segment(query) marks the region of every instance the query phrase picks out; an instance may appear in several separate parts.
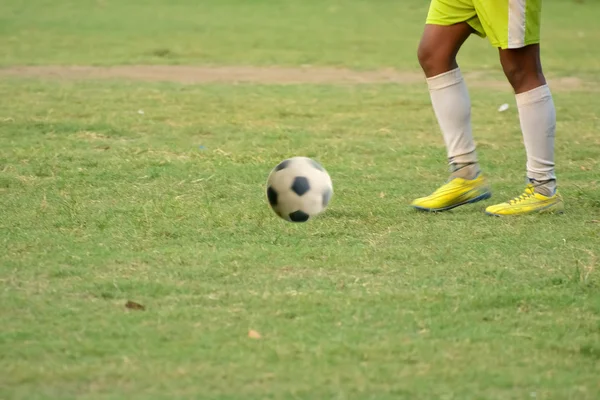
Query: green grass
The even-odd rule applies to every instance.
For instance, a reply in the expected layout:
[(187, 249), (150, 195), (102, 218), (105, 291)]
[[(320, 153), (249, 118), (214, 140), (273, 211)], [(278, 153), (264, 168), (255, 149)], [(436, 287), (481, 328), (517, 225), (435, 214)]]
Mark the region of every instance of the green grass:
[[(484, 216), (484, 206), (519, 194), (523, 186), (525, 158), (514, 100), (510, 92), (472, 88), (474, 124), (481, 160), (494, 190), (493, 200), (441, 214), (414, 213), (406, 205), (415, 197), (428, 193), (446, 178), (445, 152), (424, 85), (186, 85), (113, 81), (60, 81), (13, 78), (0, 81), (0, 398), (5, 399), (400, 399), (597, 399), (600, 395), (600, 273), (600, 182), (598, 92), (561, 90), (554, 93), (559, 118), (556, 142), (559, 183), (568, 207), (565, 215), (499, 219)], [(421, 2), (363, 1), (341, 2), (242, 1), (149, 3), (104, 1), (10, 2), (0, 5), (1, 64), (105, 63), (322, 64), (367, 68), (393, 65), (410, 69), (425, 7)], [(329, 211), (308, 224), (293, 225), (277, 218), (267, 205), (263, 188), (269, 172), (281, 159), (302, 154), (318, 159), (332, 175), (335, 192)], [(593, 17), (597, 3), (545, 2), (548, 25), (545, 35), (561, 39), (548, 45), (547, 59), (553, 73), (593, 77), (593, 47), (600, 32)], [(463, 58), (465, 69), (481, 69), (498, 58), (485, 41), (474, 39)], [(176, 44), (173, 57), (157, 58), (147, 51)], [(145, 312), (125, 309), (128, 299), (145, 305)], [(201, 22), (213, 28), (195, 28), (194, 3)], [(496, 112), (502, 102), (513, 105), (505, 114)], [(578, 30), (587, 32), (580, 42), (570, 41)], [(277, 7), (294, 11), (275, 19)], [(195, 35), (205, 50), (194, 54)], [(260, 340), (247, 338), (250, 329), (260, 332)], [(363, 45), (356, 53), (350, 43)]]
[[(422, 88), (389, 86), (337, 87), (184, 86), (92, 83), (68, 84), (16, 81), (0, 87), (14, 99), (3, 106), (2, 191), (2, 321), (1, 351), (5, 398), (138, 398), (200, 395), (204, 398), (415, 398), (527, 398), (532, 391), (540, 398), (595, 398), (599, 393), (600, 326), (597, 263), (600, 213), (594, 93), (556, 94), (556, 101), (562, 116), (557, 143), (559, 172), (569, 211), (564, 217), (485, 218), (482, 204), (439, 215), (415, 214), (405, 204), (432, 189), (445, 177), (444, 150)], [(277, 219), (265, 202), (264, 183), (269, 170), (282, 158), (303, 153), (321, 160), (333, 176), (336, 193), (330, 210), (312, 223), (296, 226)], [(495, 107), (507, 94), (474, 91), (474, 112), (483, 162), (492, 180), (497, 200), (517, 194), (523, 180), (523, 155), (515, 112), (497, 113)], [(130, 299), (146, 305), (146, 312), (126, 312), (123, 304)], [(246, 338), (250, 328), (264, 336), (257, 341)]]
[[(416, 49), (428, 7), (426, 0), (175, 0), (59, 0), (5, 0), (0, 5), (0, 65), (31, 64), (166, 64), (339, 65), (360, 68), (393, 67), (403, 69), (417, 69)], [(600, 40), (597, 17), (600, 13), (600, 2), (593, 0), (544, 0), (542, 37), (546, 69), (556, 74), (588, 74), (594, 77), (600, 68), (597, 45)], [(498, 69), (498, 56), (486, 40), (473, 38), (461, 52), (461, 60), (476, 69)]]

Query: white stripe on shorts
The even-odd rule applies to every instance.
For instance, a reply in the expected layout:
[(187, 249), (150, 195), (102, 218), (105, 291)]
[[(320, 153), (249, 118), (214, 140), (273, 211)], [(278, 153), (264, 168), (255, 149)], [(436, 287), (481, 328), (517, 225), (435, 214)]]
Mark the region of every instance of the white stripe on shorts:
[(526, 15), (526, 0), (509, 0), (508, 31), (508, 48), (520, 48), (525, 46), (525, 37)]

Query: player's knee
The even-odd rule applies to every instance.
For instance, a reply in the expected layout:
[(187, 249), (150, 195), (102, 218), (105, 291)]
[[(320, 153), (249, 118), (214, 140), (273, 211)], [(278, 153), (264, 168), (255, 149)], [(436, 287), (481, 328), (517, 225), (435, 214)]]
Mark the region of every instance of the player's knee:
[(421, 67), (428, 77), (429, 76), (436, 75), (440, 71), (444, 71), (448, 69), (448, 65), (452, 64), (452, 57), (431, 45), (423, 42), (419, 47), (417, 52), (417, 56)]
[(521, 86), (525, 80), (528, 74), (528, 71), (522, 67), (519, 63), (511, 62), (505, 63), (501, 66), (503, 66), (504, 73), (510, 83), (513, 87), (517, 86)]
[(544, 77), (541, 71), (535, 68), (527, 68), (527, 66), (519, 63), (503, 63), (503, 69), (506, 77), (513, 88), (517, 93), (537, 87), (545, 83)]
[(539, 57), (539, 47), (535, 46), (528, 46), (524, 48), (513, 50), (506, 50), (501, 52), (501, 62), (505, 75), (513, 88), (517, 92), (531, 89), (546, 83), (544, 78)]
[(428, 46), (421, 43), (418, 48), (417, 52), (417, 56), (419, 63), (424, 71), (425, 69), (428, 64), (431, 57), (431, 52), (428, 47)]

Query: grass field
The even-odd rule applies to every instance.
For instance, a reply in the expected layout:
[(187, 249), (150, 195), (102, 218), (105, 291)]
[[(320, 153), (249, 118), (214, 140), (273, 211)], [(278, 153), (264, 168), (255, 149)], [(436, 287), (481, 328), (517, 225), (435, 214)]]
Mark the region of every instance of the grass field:
[[(549, 77), (576, 79), (581, 85), (557, 85), (554, 94), (558, 115), (557, 170), (567, 209), (566, 215), (501, 219), (485, 217), (484, 206), (516, 196), (523, 189), (525, 158), (514, 100), (510, 91), (480, 82), (471, 89), (474, 123), (482, 163), (493, 185), (493, 200), (442, 214), (413, 213), (407, 206), (414, 197), (427, 194), (446, 179), (445, 151), (424, 83), (284, 85), (208, 83), (200, 85), (115, 79), (77, 80), (0, 75), (0, 399), (600, 399), (600, 156), (599, 2), (544, 0), (544, 64)], [(415, 51), (427, 6), (426, 1), (347, 1), (225, 0), (214, 1), (10, 0), (0, 3), (0, 65), (5, 68), (24, 65), (131, 65), (294, 66), (305, 65), (416, 71)], [(328, 212), (310, 223), (295, 225), (279, 220), (268, 207), (263, 189), (269, 171), (281, 160), (298, 154), (316, 158), (333, 177), (335, 194)], [(484, 40), (472, 38), (460, 59), (464, 71), (489, 71), (490, 81), (501, 79), (496, 53)], [(144, 311), (125, 308), (127, 300), (145, 305)], [(504, 114), (496, 110), (503, 102), (512, 105)]]

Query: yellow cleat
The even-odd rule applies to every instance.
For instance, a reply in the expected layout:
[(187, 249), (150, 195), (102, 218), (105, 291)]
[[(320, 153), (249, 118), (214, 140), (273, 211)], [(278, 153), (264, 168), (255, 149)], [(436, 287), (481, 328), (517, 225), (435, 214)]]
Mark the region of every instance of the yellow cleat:
[(545, 196), (534, 191), (534, 186), (529, 184), (526, 188), (523, 194), (507, 202), (491, 206), (486, 209), (486, 214), (494, 216), (523, 215), (535, 213), (564, 213), (564, 203), (561, 195), (557, 193), (550, 197)]
[(411, 206), (419, 210), (434, 212), (446, 211), (462, 205), (469, 204), (484, 200), (491, 197), (491, 192), (485, 180), (481, 175), (471, 180), (455, 177), (442, 186), (429, 196), (417, 199), (412, 202)]

